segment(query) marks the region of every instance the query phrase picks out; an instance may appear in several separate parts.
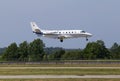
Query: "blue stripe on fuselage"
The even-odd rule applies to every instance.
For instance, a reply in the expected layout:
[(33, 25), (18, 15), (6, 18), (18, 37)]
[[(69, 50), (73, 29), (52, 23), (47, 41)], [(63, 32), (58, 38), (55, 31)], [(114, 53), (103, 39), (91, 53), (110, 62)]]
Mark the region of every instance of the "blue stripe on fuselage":
[(38, 34), (43, 35), (43, 32), (34, 32), (34, 31), (32, 32)]

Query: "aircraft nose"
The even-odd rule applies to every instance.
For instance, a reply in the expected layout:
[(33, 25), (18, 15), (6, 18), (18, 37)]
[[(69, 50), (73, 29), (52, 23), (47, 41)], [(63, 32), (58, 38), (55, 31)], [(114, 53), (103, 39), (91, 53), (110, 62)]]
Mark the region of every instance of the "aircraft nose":
[(87, 33), (89, 37), (92, 37), (93, 35), (91, 33)]

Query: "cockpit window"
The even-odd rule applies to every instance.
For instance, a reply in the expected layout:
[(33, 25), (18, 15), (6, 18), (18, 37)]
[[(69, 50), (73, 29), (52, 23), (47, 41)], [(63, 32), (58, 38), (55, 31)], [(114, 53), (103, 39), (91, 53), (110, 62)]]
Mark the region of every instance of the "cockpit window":
[(81, 31), (81, 33), (85, 33), (85, 31)]

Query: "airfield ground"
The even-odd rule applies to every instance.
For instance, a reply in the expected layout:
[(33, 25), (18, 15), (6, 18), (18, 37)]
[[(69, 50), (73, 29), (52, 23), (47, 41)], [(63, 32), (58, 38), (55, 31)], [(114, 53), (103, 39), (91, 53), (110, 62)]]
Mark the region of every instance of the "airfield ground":
[(0, 75), (78, 75), (82, 76), (87, 75), (110, 75), (108, 74), (113, 75), (120, 75), (120, 68), (118, 67), (97, 67), (99, 68), (95, 67), (76, 67), (78, 68), (74, 67), (64, 67), (66, 68), (62, 67), (0, 67)]
[(60, 79), (0, 79), (0, 81), (120, 81), (120, 79), (76, 79), (74, 78), (64, 79), (58, 78)]
[[(98, 64), (22, 64), (16, 63), (18, 64), (12, 63), (14, 64), (8, 63), (9, 64), (4, 63), (2, 64), (0, 64), (0, 77), (6, 77), (4, 78), (0, 78), (0, 81), (120, 81), (120, 65), (119, 63), (115, 64), (117, 63)], [(68, 75), (65, 77), (61, 78), (60, 76), (65, 76), (63, 75)], [(83, 77), (81, 78), (74, 78), (77, 76)], [(34, 78), (30, 77), (32, 75), (34, 76), (37, 78)], [(67, 78), (67, 76), (75, 76), (75, 77), (69, 77)], [(96, 77), (98, 76), (105, 76), (103, 77)], [(43, 76), (43, 77), (44, 78), (40, 78), (40, 76)], [(14, 76), (18, 77), (18, 78), (15, 78), (13, 76)], [(21, 76), (23, 76), (23, 78), (21, 77), (19, 78), (20, 75)], [(11, 75), (12, 77), (14, 78), (10, 78)], [(55, 77), (53, 76), (54, 74), (55, 76)], [(27, 76), (28, 76), (29, 76), (28, 79)], [(88, 78), (86, 77), (87, 75), (88, 77)], [(53, 77), (48, 77), (51, 76)], [(42, 75), (46, 75), (44, 76)], [(39, 77), (37, 77), (35, 76), (37, 76)], [(26, 78), (24, 78), (25, 76)]]

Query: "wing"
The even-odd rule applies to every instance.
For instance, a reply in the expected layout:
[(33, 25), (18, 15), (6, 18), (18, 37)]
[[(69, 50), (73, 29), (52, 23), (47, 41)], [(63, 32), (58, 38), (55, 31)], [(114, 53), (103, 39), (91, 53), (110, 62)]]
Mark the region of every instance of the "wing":
[(56, 35), (57, 32), (49, 32), (45, 33), (44, 31), (44, 35)]
[(72, 36), (70, 35), (60, 35), (59, 34), (58, 39), (65, 39), (72, 38)]

